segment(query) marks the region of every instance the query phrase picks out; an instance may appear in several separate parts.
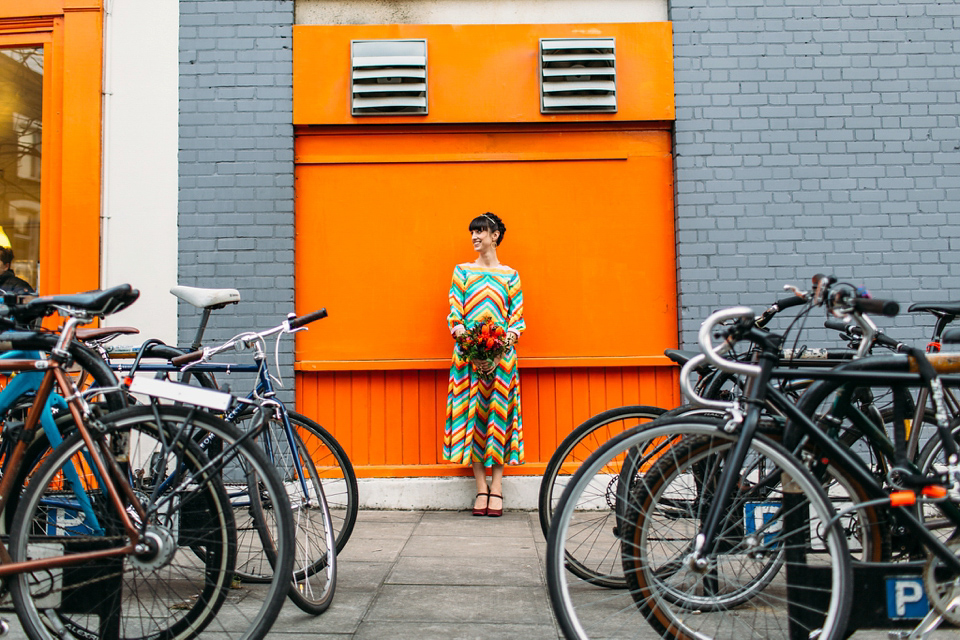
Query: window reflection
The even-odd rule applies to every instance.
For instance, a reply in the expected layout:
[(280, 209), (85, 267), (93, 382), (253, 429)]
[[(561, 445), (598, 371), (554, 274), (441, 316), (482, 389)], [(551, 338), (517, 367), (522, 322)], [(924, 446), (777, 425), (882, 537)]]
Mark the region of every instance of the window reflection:
[(0, 246), (7, 246), (13, 249), (14, 257), (12, 268), (16, 275), (36, 287), (39, 274), (41, 188), (43, 48), (0, 48)]

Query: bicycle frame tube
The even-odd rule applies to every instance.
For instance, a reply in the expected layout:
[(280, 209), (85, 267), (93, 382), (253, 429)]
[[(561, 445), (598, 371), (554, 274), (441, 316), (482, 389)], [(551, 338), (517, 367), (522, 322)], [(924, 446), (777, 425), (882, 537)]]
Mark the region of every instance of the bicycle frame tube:
[[(831, 438), (827, 433), (817, 427), (806, 415), (801, 412), (784, 396), (771, 385), (767, 389), (768, 398), (777, 404), (790, 420), (801, 426), (804, 433), (822, 449), (822, 455), (836, 462), (851, 474), (856, 481), (860, 483), (871, 499), (887, 498), (889, 494), (879, 485), (874, 477), (856, 455)], [(953, 575), (960, 575), (960, 560), (909, 511), (898, 508), (898, 514), (901, 518), (901, 523), (910, 529), (921, 541), (924, 547), (936, 555), (953, 571)], [(717, 505), (712, 505), (710, 511), (717, 510)]]
[[(108, 498), (115, 508), (129, 540), (128, 544), (119, 548), (13, 563), (4, 546), (0, 566), (0, 577), (28, 572), (72, 565), (102, 558), (127, 555), (135, 551), (139, 543), (139, 534), (124, 506), (116, 487), (102, 459), (96, 452), (92, 438), (86, 427), (78, 407), (79, 399), (70, 379), (64, 373), (57, 362), (52, 360), (41, 360), (45, 372), (37, 390), (35, 400), (28, 413), (24, 431), (28, 436), (34, 432), (49, 401), (55, 382), (72, 393), (67, 404), (94, 465), (106, 489)], [(26, 454), (28, 438), (20, 438), (11, 455), (11, 466), (0, 480), (0, 512), (4, 508), (9, 497), (14, 489), (13, 484)], [(15, 370), (26, 371), (39, 369), (38, 361), (9, 360), (0, 364), (0, 370), (7, 371)], [(132, 504), (142, 512), (142, 508), (127, 485), (124, 492), (128, 500), (132, 498)]]

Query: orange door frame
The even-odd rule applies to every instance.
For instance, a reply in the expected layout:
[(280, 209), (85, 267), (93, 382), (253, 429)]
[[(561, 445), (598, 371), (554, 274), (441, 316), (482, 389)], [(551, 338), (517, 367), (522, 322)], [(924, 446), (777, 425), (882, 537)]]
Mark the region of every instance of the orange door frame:
[(102, 75), (103, 63), (103, 0), (20, 0), (0, 6), (0, 47), (40, 46), (44, 48), (43, 109), (43, 154), (41, 160), (41, 234), (39, 292), (44, 294), (76, 292), (96, 288), (99, 282), (100, 244)]

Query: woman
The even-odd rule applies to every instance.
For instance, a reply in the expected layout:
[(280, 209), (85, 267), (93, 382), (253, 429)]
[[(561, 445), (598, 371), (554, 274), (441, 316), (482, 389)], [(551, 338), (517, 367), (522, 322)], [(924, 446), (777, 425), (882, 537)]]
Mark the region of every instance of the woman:
[[(516, 270), (500, 263), (497, 257), (497, 247), (502, 243), (506, 229), (502, 221), (493, 213), (485, 213), (471, 220), (469, 227), (474, 250), (479, 254), (474, 262), (457, 265), (454, 270), (449, 296), (450, 308), (448, 326), (454, 339), (488, 316), (506, 331), (507, 351), (495, 361), (467, 362), (455, 346), (449, 380), (444, 440), (444, 460), (472, 465), (477, 487), (473, 516), (501, 516), (503, 507), (502, 480), (504, 464), (518, 465), (524, 462), (519, 380), (516, 351), (513, 346), (525, 328), (520, 278)], [(491, 469), (491, 485), (486, 484), (486, 467)], [(489, 382), (479, 372), (495, 374)]]

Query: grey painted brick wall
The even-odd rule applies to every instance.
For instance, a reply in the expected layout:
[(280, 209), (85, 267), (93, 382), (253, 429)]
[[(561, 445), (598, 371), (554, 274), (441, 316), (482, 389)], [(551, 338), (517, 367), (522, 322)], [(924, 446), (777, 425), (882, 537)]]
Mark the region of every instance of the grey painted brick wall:
[[(957, 0), (669, 0), (675, 43), (677, 231), (682, 343), (693, 346), (700, 323), (714, 309), (741, 303), (759, 308), (775, 300), (785, 282), (806, 285), (814, 273), (822, 271), (868, 287), (875, 296), (908, 302), (960, 299), (960, 11)], [(905, 315), (877, 323), (899, 338), (921, 341), (929, 335), (932, 319)]]
[[(275, 326), (294, 306), (293, 242), (292, 32), (294, 5), (293, 0), (180, 0), (179, 177), (179, 282), (188, 286), (237, 288), (243, 302), (213, 314), (207, 330), (208, 341), (225, 340), (242, 331)], [(285, 402), (293, 402), (293, 337), (281, 343), (280, 366), (287, 389), (281, 396)], [(179, 335), (181, 344), (189, 344), (199, 323), (199, 311), (181, 302), (179, 310)], [(232, 388), (239, 392), (245, 386), (235, 379)]]

